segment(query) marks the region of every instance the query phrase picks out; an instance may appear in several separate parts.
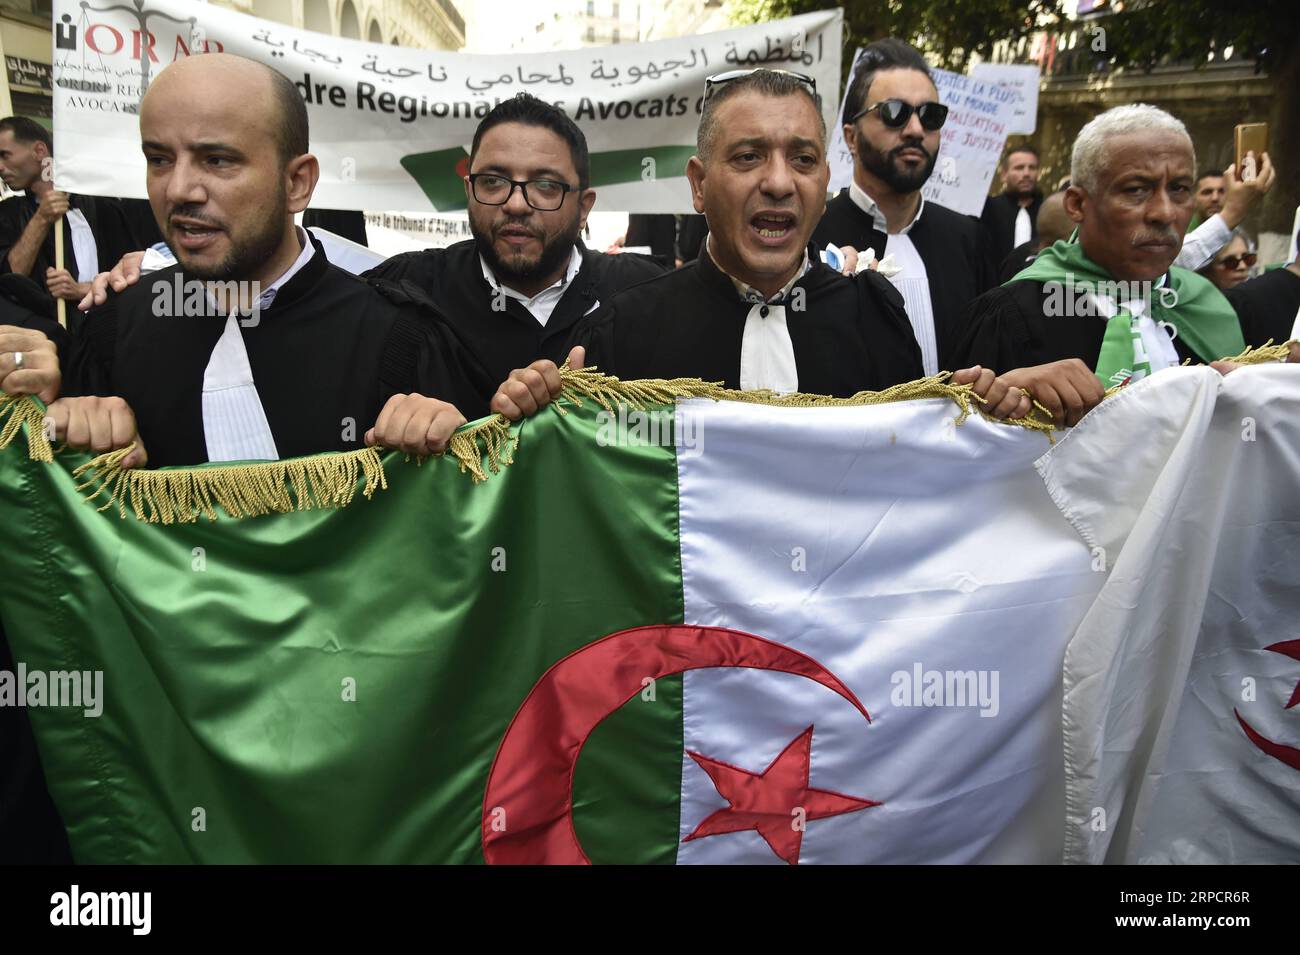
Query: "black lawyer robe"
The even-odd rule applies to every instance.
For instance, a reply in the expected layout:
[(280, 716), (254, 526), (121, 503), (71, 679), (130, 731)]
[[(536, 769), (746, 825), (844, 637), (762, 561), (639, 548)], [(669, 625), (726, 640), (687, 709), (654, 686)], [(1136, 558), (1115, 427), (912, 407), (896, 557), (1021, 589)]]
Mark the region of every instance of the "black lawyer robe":
[[(394, 300), (373, 286), (329, 263), (314, 237), (315, 255), (280, 289), (271, 305), (241, 330), (255, 384), (280, 458), (361, 448), (385, 401), (394, 394), (417, 393), (467, 406), (477, 398), (465, 376), (456, 337), (427, 310)], [(172, 293), (182, 268), (178, 265), (148, 275), (89, 314), (64, 372), (64, 395), (121, 396), (132, 408), (151, 466), (190, 465), (208, 461), (202, 414), (202, 389), (205, 370), (227, 323), (223, 315), (175, 316)]]
[[(82, 211), (95, 238), (97, 262), (88, 264), (95, 272), (108, 271), (128, 252), (139, 250), (149, 244), (140, 238), (137, 229), (118, 201), (107, 198), (70, 194), (69, 199), (70, 208)], [(35, 214), (38, 205), (36, 196), (12, 196), (0, 203), (0, 271), (13, 272), (8, 255)], [(55, 236), (52, 228), (47, 230), (45, 238), (27, 275), (44, 288), (47, 268), (55, 267)], [(69, 223), (65, 215), (60, 222), (64, 237), (64, 266), (75, 279), (82, 264), (77, 262)]]
[[(560, 365), (568, 355), (574, 330), (581, 318), (612, 298), (615, 293), (664, 271), (647, 257), (631, 254), (606, 255), (577, 246), (584, 262), (544, 326), (515, 298), (498, 295), (483, 275), (476, 242), (471, 239), (446, 247), (402, 254), (382, 262), (364, 276), (397, 286), (415, 301), (427, 303), (449, 323), (476, 357), (490, 381), (482, 400), (489, 402), (496, 387), (513, 371), (545, 357)], [(494, 303), (505, 305), (502, 309), (494, 308)]]
[[(1017, 197), (1005, 192), (999, 195), (987, 198), (980, 219), (985, 228), (994, 262), (1002, 262), (1011, 252), (1014, 246), (1015, 224), (1021, 207)], [(1027, 206), (1031, 228), (1030, 241), (1036, 240), (1038, 234), (1036, 222), (1038, 213), (1044, 198), (1040, 192), (1035, 191), (1032, 196), (1031, 203)]]
[(1278, 268), (1223, 292), (1237, 313), (1247, 346), (1261, 347), (1271, 339), (1275, 345), (1291, 339), (1300, 309), (1300, 276), (1286, 268)]
[[(954, 352), (954, 359), (962, 368), (978, 364), (1000, 374), (1018, 368), (1077, 358), (1095, 370), (1108, 320), (1105, 316), (1049, 315), (1048, 308), (1057, 309), (1056, 301), (1049, 306), (1045, 283), (1026, 279), (1001, 286), (982, 295), (971, 304), (967, 320), (967, 333)], [(1180, 360), (1199, 364), (1203, 361), (1181, 341), (1175, 338), (1173, 344)], [(1058, 293), (1056, 299), (1069, 301)]]
[[(952, 360), (951, 353), (962, 336), (966, 309), (973, 300), (996, 284), (995, 265), (990, 256), (987, 237), (979, 221), (973, 217), (960, 214), (928, 200), (908, 235), (925, 265), (935, 327), (937, 359), (941, 370), (967, 367)], [(852, 202), (847, 189), (827, 203), (826, 211), (812, 238), (820, 249), (831, 243), (840, 246), (851, 245), (861, 253), (870, 247), (881, 260), (888, 252), (887, 233), (876, 229), (873, 218)]]
[[(746, 321), (754, 304), (742, 300), (730, 279), (704, 250), (696, 261), (620, 293), (579, 327), (576, 343), (587, 346), (587, 364), (625, 379), (695, 377), (739, 389), (742, 340)], [(885, 279), (870, 271), (848, 279), (816, 260), (810, 270), (798, 280), (784, 303), (801, 392), (846, 397), (923, 377), (921, 356), (899, 294)], [(805, 308), (799, 311), (794, 304), (801, 289)]]

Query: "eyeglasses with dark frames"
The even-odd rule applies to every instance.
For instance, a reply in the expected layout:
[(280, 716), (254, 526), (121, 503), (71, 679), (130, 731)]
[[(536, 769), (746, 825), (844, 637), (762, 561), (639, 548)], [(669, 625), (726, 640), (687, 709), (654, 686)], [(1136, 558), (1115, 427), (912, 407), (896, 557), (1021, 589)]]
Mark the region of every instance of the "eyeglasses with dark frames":
[(484, 205), (499, 206), (507, 203), (516, 188), (521, 190), (526, 203), (536, 211), (555, 211), (561, 207), (568, 193), (579, 191), (579, 187), (553, 179), (538, 179), (522, 181), (513, 180), (493, 173), (475, 173), (468, 176), (474, 199)]
[(881, 121), (887, 128), (898, 129), (904, 127), (915, 112), (923, 128), (928, 131), (935, 131), (941, 129), (945, 122), (950, 108), (942, 103), (931, 101), (914, 106), (900, 99), (890, 98), (865, 108), (852, 117), (849, 122), (853, 123), (863, 116), (873, 111), (878, 111)]

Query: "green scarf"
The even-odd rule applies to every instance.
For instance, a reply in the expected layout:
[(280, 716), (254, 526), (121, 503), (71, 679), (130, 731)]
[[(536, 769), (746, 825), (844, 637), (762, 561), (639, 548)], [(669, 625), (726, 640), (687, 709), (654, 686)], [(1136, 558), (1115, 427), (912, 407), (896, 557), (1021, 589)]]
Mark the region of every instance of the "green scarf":
[[(1171, 266), (1165, 286), (1150, 291), (1150, 316), (1156, 323), (1167, 322), (1176, 328), (1177, 337), (1205, 362), (1240, 354), (1245, 348), (1239, 321), (1230, 303), (1211, 282), (1195, 272)], [(1096, 292), (1099, 286), (1112, 285), (1117, 281), (1086, 256), (1078, 240), (1077, 231), (1069, 239), (1058, 241), (1042, 251), (1028, 267), (1014, 276), (1010, 281), (1030, 280), (1059, 284), (1072, 302), (1081, 288)], [(1108, 320), (1095, 372), (1106, 387), (1147, 376), (1152, 371), (1142, 348), (1138, 320), (1121, 304), (1118, 313)]]

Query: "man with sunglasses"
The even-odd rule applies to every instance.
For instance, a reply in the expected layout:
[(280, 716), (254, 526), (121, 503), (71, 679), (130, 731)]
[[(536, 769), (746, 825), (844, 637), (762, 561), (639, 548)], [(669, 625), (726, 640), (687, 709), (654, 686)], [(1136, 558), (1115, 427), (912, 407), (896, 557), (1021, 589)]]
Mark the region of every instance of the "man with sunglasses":
[(845, 140), (854, 158), (854, 179), (849, 188), (829, 202), (813, 240), (819, 245), (851, 246), (861, 252), (871, 248), (879, 260), (890, 254), (902, 270), (890, 278), (901, 293), (922, 354), (927, 375), (952, 366), (947, 355), (961, 337), (963, 313), (971, 301), (996, 283), (996, 268), (985, 231), (976, 218), (962, 215), (922, 198), (922, 188), (934, 169), (940, 145), (940, 131), (948, 115), (919, 51), (892, 37), (867, 45), (850, 84), (843, 116)]

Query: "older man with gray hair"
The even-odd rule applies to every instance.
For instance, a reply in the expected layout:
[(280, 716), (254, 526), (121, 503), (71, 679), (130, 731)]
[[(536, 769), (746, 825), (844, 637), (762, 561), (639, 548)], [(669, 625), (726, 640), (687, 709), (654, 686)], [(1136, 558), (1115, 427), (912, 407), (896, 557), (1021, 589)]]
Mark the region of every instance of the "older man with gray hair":
[[(1154, 105), (1138, 104), (1113, 108), (1092, 119), (1079, 133), (1072, 151), (1071, 184), (1064, 197), (1066, 212), (1077, 227), (1073, 236), (1042, 251), (1032, 264), (1005, 284), (973, 302), (966, 336), (956, 360), (1000, 368), (1076, 359), (1088, 364), (1101, 388), (1123, 383), (1184, 362), (1206, 363), (1239, 353), (1246, 347), (1237, 316), (1224, 296), (1206, 278), (1173, 265), (1194, 208), (1195, 158), (1192, 141), (1182, 122)], [(1089, 389), (1083, 403), (1098, 396), (1099, 389)]]

